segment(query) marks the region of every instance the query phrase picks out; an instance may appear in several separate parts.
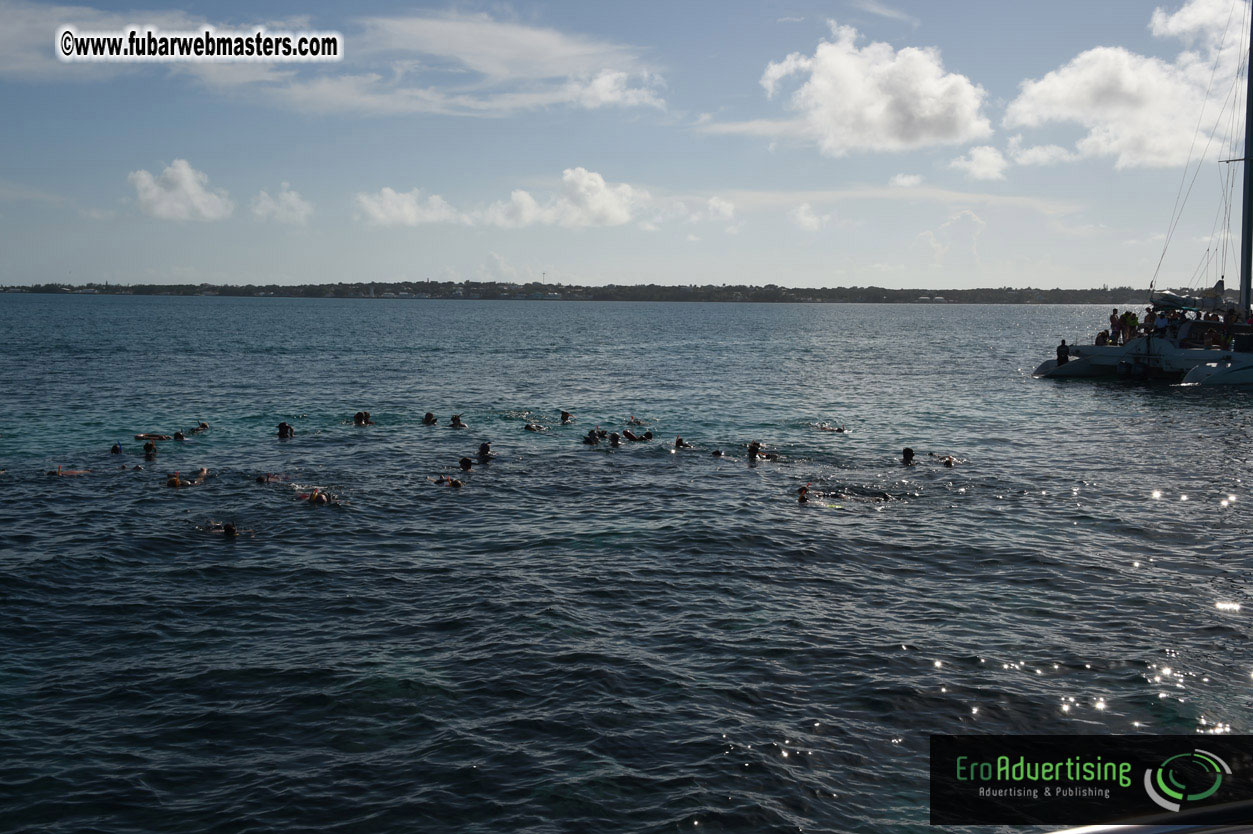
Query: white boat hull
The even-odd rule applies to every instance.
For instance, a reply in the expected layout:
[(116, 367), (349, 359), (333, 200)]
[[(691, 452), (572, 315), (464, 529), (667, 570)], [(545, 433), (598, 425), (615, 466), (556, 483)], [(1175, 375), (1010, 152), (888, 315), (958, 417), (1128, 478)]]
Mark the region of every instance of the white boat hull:
[(1231, 360), (1233, 356), (1248, 356), (1253, 363), (1253, 354), (1235, 354), (1230, 350), (1210, 348), (1181, 348), (1174, 340), (1160, 336), (1141, 336), (1121, 346), (1076, 345), (1071, 347), (1071, 360), (1063, 365), (1058, 365), (1056, 360), (1048, 360), (1035, 369), (1033, 376), (1040, 378), (1108, 377), (1180, 379), (1197, 366)]

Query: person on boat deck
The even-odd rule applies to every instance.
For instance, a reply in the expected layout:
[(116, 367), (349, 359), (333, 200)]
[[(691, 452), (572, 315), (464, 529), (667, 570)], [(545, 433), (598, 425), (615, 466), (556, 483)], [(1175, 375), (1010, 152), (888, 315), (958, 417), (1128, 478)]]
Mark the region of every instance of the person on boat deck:
[(1097, 346), (1107, 346), (1110, 341), (1109, 330), (1103, 330), (1097, 334), (1094, 344)]
[(1064, 339), (1062, 339), (1060, 345), (1056, 348), (1057, 365), (1060, 366), (1068, 363), (1069, 359), (1069, 347)]
[(1169, 325), (1169, 320), (1164, 313), (1159, 311), (1155, 320), (1154, 321), (1154, 326), (1155, 332), (1164, 333)]
[(1114, 308), (1110, 317), (1109, 316), (1110, 329), (1109, 331), (1112, 344), (1117, 344), (1121, 330), (1121, 319), (1119, 315), (1118, 310)]

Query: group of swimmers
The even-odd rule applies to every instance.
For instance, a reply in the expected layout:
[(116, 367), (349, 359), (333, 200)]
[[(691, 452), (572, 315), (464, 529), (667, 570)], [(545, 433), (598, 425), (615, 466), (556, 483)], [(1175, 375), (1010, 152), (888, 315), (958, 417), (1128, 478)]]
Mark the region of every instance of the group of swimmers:
[[(621, 447), (622, 442), (649, 442), (655, 438), (650, 429), (637, 434), (630, 426), (645, 427), (645, 422), (631, 415), (622, 431), (611, 431), (597, 426), (589, 430), (581, 441), (588, 446), (597, 446), (603, 441), (613, 448)], [(148, 461), (155, 458), (157, 441), (179, 441), (187, 439), (183, 432), (177, 431), (172, 435), (148, 432), (136, 434), (135, 439), (145, 441), (144, 452)], [(461, 473), (469, 473), (477, 465), (487, 464), (494, 457), (490, 442), (482, 442), (474, 458), (460, 457), (457, 466)], [(210, 476), (209, 470), (202, 466), (192, 477), (186, 478), (176, 471), (165, 482), (167, 487), (178, 488), (203, 485)], [(339, 504), (339, 500), (320, 487), (314, 487), (311, 492), (299, 494), (298, 498), (314, 505)], [(747, 457), (750, 462), (779, 460), (778, 453), (764, 450), (761, 442), (755, 440), (747, 444)], [(234, 523), (210, 522), (209, 530), (229, 538), (238, 536), (240, 531)], [(454, 489), (462, 489), (464, 481), (449, 474), (441, 474), (429, 480)], [(797, 501), (804, 505), (815, 494), (810, 483), (797, 488)], [(352, 417), (355, 426), (375, 425), (368, 411), (358, 411)], [(268, 473), (255, 477), (258, 483), (285, 483), (285, 476)], [(285, 421), (278, 425), (278, 438), (289, 439), (295, 436), (295, 429)], [(902, 452), (901, 463), (906, 466), (914, 466), (916, 456), (913, 448), (905, 447)], [(847, 433), (845, 426), (823, 423), (815, 426), (820, 432)], [(48, 474), (66, 477), (87, 474), (91, 470), (66, 470), (59, 467)], [(928, 454), (950, 469), (959, 461), (951, 455)], [(678, 435), (673, 444), (673, 450), (688, 450), (696, 448)], [(453, 414), (448, 424), (450, 428), (468, 428), (459, 414)], [(523, 428), (529, 431), (547, 431), (542, 424), (529, 419)], [(562, 409), (559, 419), (562, 426), (574, 422), (576, 416)], [(433, 413), (427, 411), (422, 420), (423, 425), (438, 425), (438, 420)], [(201, 421), (187, 434), (199, 434), (209, 429), (209, 423)], [(115, 443), (110, 450), (111, 454), (122, 454), (121, 444)], [(713, 457), (725, 457), (721, 448), (710, 452)]]

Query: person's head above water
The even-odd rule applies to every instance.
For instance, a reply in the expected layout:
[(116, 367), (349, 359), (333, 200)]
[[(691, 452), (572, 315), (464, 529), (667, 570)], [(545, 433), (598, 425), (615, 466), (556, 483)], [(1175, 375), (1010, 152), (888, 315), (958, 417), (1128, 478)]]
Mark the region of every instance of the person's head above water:
[(223, 534), (227, 537), (235, 537), (238, 535), (238, 531), (233, 523), (228, 522), (223, 525)]
[(426, 412), (423, 418), (423, 423), (425, 424), (432, 425), (436, 423), (437, 419), (434, 414), (430, 412)]
[(459, 461), (459, 466), (462, 471), (471, 471), (473, 463), (470, 458), (466, 457), (462, 457)]
[(908, 464), (912, 463), (915, 456), (914, 449), (905, 446), (902, 453), (902, 459), (903, 463)]
[(562, 410), (560, 413), (561, 422), (566, 423), (570, 422), (573, 416), (570, 412)]
[(121, 454), (122, 450), (119, 443), (115, 443), (112, 447), (110, 451), (111, 454)]
[(176, 441), (185, 441), (185, 435), (180, 431), (176, 431), (172, 438)]
[(480, 444), (478, 451), (478, 455), (481, 457), (488, 457), (491, 453), (491, 449), (490, 442), (484, 442)]

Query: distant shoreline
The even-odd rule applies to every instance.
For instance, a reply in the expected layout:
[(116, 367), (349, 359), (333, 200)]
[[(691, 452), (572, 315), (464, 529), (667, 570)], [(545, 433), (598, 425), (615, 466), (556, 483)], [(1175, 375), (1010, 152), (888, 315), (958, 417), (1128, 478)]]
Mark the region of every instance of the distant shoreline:
[(0, 293), (108, 295), (333, 298), (381, 300), (484, 300), (778, 303), (1041, 304), (1101, 304), (1120, 306), (1147, 304), (1149, 291), (1128, 286), (1093, 289), (988, 288), (929, 290), (870, 287), (790, 288), (775, 286), (720, 286), (608, 285), (598, 287), (535, 283), (523, 284), (466, 281), (456, 282), (350, 283), (282, 286), (278, 285), (139, 284), (125, 285), (90, 283), (80, 285), (52, 284), (0, 287)]

